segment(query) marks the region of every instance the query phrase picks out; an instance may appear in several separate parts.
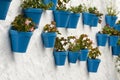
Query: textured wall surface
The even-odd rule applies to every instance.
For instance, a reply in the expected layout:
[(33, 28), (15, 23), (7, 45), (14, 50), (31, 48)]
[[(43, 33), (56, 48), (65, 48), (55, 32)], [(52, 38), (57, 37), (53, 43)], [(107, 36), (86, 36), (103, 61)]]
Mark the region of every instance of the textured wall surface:
[[(65, 65), (65, 66), (60, 67), (56, 67), (54, 64), (53, 54), (52, 53), (53, 49), (45, 49), (43, 46), (40, 35), (42, 31), (44, 25), (51, 22), (53, 19), (52, 11), (48, 10), (43, 12), (39, 27), (34, 33), (30, 41), (26, 54), (14, 53), (11, 50), (9, 39), (9, 35), (8, 32), (10, 27), (10, 23), (14, 20), (15, 16), (19, 14), (21, 12), (20, 3), (21, 5), (21, 0), (13, 0), (12, 2), (5, 21), (1, 21), (0, 19), (0, 80), (119, 80), (118, 77), (120, 77), (119, 75), (117, 78), (117, 74), (115, 71), (114, 63), (113, 58), (114, 58), (111, 53), (111, 49), (108, 46), (104, 47), (99, 47), (102, 53), (102, 56), (99, 58), (103, 61), (100, 64), (99, 69), (97, 73), (88, 73), (86, 67), (86, 62), (79, 62), (79, 61), (75, 64), (68, 64), (67, 59)], [(103, 23), (98, 25), (98, 27), (91, 28), (91, 29), (87, 26), (82, 24), (82, 18), (80, 17), (77, 29), (60, 29), (59, 27), (60, 33), (61, 31), (64, 36), (73, 35), (77, 36), (80, 34), (84, 33), (88, 34), (90, 38), (94, 41), (94, 46), (96, 46), (95, 34), (102, 28), (105, 23), (103, 19)], [(105, 13), (105, 1), (103, 0), (95, 0), (90, 4), (97, 6), (101, 12)], [(81, 3), (87, 1), (85, 0), (72, 0), (72, 2), (70, 2), (68, 6), (71, 4), (72, 5), (78, 5)], [(119, 1), (115, 3), (120, 3), (120, 1), (118, 0)]]

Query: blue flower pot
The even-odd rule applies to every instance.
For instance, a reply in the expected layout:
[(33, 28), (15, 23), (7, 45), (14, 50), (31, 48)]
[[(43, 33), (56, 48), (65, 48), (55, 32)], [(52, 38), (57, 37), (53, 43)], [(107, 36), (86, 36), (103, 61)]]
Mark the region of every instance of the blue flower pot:
[(89, 59), (88, 57), (87, 62), (87, 66), (88, 72), (97, 72), (99, 65), (101, 61), (100, 59)]
[(28, 9), (24, 9), (23, 12), (25, 16), (31, 18), (36, 25), (38, 26), (39, 24), (42, 13), (43, 10), (42, 10), (38, 8), (26, 8)]
[(95, 24), (93, 20), (95, 20), (95, 18), (93, 18), (97, 15), (85, 12), (83, 14), (82, 12), (83, 20), (83, 24), (91, 26), (94, 26)]
[(109, 46), (117, 46), (117, 41), (118, 43), (119, 36), (109, 36)]
[(113, 46), (112, 49), (112, 55), (114, 55), (118, 56), (120, 53), (120, 46), (116, 45), (118, 46)]
[(54, 14), (54, 19), (56, 23), (56, 25), (57, 27), (66, 28), (68, 23), (69, 19), (70, 12), (64, 11), (55, 11), (53, 12)]
[(79, 52), (75, 52), (69, 51), (68, 54), (68, 61), (71, 63), (76, 63), (77, 60), (79, 55)]
[(106, 34), (97, 33), (96, 35), (97, 43), (98, 46), (105, 46), (108, 38), (108, 35)]
[(81, 61), (86, 61), (87, 60), (87, 56), (89, 51), (88, 49), (82, 49), (84, 50), (80, 50), (79, 57), (77, 58)]
[(45, 4), (49, 4), (51, 1), (53, 4), (52, 8), (49, 9), (52, 10), (56, 10), (56, 7), (58, 0), (43, 0), (44, 5)]
[(80, 15), (78, 12), (78, 14), (72, 13), (70, 15), (69, 21), (67, 27), (68, 28), (76, 28), (77, 26)]
[(10, 30), (10, 37), (11, 43), (12, 51), (15, 52), (25, 53), (30, 40), (33, 33), (31, 32), (19, 32), (15, 30)]
[(55, 52), (53, 52), (54, 56), (55, 64), (58, 66), (63, 66), (65, 64), (67, 53), (66, 51), (62, 52), (53, 51)]
[(105, 19), (106, 23), (107, 24), (111, 27), (113, 27), (114, 26), (117, 19), (117, 18), (118, 17), (114, 16), (105, 15)]
[(97, 27), (99, 19), (95, 14), (92, 19), (91, 24), (90, 26), (93, 27)]
[(42, 37), (43, 43), (46, 48), (53, 48), (55, 43), (56, 35), (56, 33), (54, 32), (44, 33), (44, 31), (41, 35)]
[(0, 18), (1, 20), (5, 20), (9, 7), (12, 0), (0, 0)]
[(114, 24), (114, 28), (119, 31), (120, 31), (120, 24), (116, 24), (115, 26)]

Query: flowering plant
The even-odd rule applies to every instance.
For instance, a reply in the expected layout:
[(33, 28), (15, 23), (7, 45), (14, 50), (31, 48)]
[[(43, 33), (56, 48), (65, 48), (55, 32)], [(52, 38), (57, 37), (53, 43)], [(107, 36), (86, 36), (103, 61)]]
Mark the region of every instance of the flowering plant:
[(43, 29), (44, 32), (57, 32), (58, 34), (62, 34), (57, 30), (56, 26), (56, 22), (52, 21), (51, 20), (51, 24), (46, 24)]
[(66, 11), (67, 10), (66, 5), (70, 0), (58, 0), (57, 10), (61, 10)]
[(13, 31), (14, 30), (15, 30), (23, 32), (29, 32), (30, 30), (30, 32), (34, 31), (35, 27), (35, 25), (30, 18), (26, 18), (22, 15), (17, 15), (19, 16), (16, 16), (14, 21), (11, 23)]
[(108, 25), (105, 25), (103, 29), (101, 30), (103, 31), (98, 32), (104, 34), (113, 35), (120, 36), (120, 32), (117, 30), (116, 30)]
[(47, 4), (43, 4), (43, 1), (41, 0), (23, 0), (23, 3), (21, 5), (22, 8), (41, 8), (45, 10), (50, 9), (53, 5), (53, 3), (51, 2)]
[(54, 48), (56, 51), (66, 51), (65, 48), (65, 47), (68, 43), (67, 39), (66, 39), (63, 37), (60, 38), (58, 37), (57, 36)]
[(90, 49), (88, 57), (92, 59), (96, 59), (97, 57), (101, 55), (101, 53), (98, 48), (97, 46), (96, 48), (92, 48)]

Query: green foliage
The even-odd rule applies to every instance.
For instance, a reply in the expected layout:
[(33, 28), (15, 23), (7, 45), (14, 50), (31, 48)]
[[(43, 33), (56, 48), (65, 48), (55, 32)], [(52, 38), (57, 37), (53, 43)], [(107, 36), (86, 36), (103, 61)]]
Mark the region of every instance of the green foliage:
[(65, 51), (65, 48), (64, 48), (67, 44), (68, 42), (66, 41), (68, 40), (63, 37), (60, 38), (58, 37), (57, 36), (54, 48), (56, 51)]
[(107, 8), (107, 14), (110, 16), (115, 16), (119, 14), (119, 12), (115, 11), (117, 10), (112, 8), (114, 7), (110, 6), (108, 7)]
[(77, 41), (77, 44), (78, 42), (80, 46), (80, 50), (85, 49), (91, 49), (92, 45), (92, 39), (91, 41), (88, 37), (88, 35), (84, 34), (82, 34)]
[(51, 2), (48, 4), (43, 4), (42, 0), (23, 0), (23, 3), (21, 5), (22, 8), (41, 8), (45, 10), (50, 9), (53, 5), (53, 3)]
[[(80, 35), (80, 37), (78, 39), (74, 36), (69, 36), (68, 39), (67, 37), (69, 46), (68, 50), (71, 51), (76, 52), (74, 51), (79, 51), (85, 49), (91, 49), (92, 45), (92, 41), (90, 40), (86, 34), (84, 34)], [(70, 41), (73, 40), (73, 42)]]
[(34, 31), (35, 27), (35, 25), (30, 18), (26, 18), (22, 15), (17, 15), (19, 16), (16, 16), (15, 20), (11, 23), (12, 27), (12, 29), (19, 31), (26, 32), (30, 31)]
[(66, 4), (71, 0), (58, 0), (57, 10), (67, 11)]
[(120, 31), (117, 30), (113, 28), (108, 25), (105, 25), (101, 32), (99, 33), (107, 34), (111, 36), (111, 35), (120, 36)]
[(57, 32), (58, 34), (62, 34), (57, 30), (56, 25), (57, 24), (53, 21), (51, 21), (51, 24), (47, 24), (45, 25), (43, 30), (45, 31), (43, 32)]
[(101, 55), (101, 53), (98, 48), (98, 47), (94, 48), (91, 48), (89, 52), (88, 57), (91, 59), (95, 59)]
[(95, 15), (99, 17), (99, 23), (101, 23), (103, 14), (99, 12), (97, 8), (95, 7), (89, 7), (88, 9), (89, 13), (95, 14)]
[(73, 7), (72, 6), (67, 10), (72, 12), (75, 13), (82, 13), (82, 5), (80, 4), (79, 6)]
[[(69, 45), (68, 50), (74, 52), (79, 51), (80, 50), (80, 46), (79, 43), (76, 42), (77, 40), (75, 36), (69, 36), (68, 38), (67, 36), (68, 43)], [(73, 41), (74, 42), (71, 41), (72, 39)]]

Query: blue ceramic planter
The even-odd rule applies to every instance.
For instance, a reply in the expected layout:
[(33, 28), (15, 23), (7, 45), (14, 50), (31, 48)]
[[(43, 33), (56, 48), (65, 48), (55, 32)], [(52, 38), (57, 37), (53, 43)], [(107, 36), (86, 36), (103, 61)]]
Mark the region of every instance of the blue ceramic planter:
[(53, 12), (54, 14), (54, 19), (56, 23), (56, 25), (57, 27), (66, 28), (68, 23), (69, 19), (70, 12), (64, 11), (55, 11)]
[(9, 7), (12, 0), (0, 0), (0, 18), (1, 20), (5, 20)]
[(82, 12), (83, 24), (87, 25), (91, 25), (91, 22), (90, 22), (92, 18), (92, 15), (90, 13), (84, 12), (83, 14)]
[(91, 24), (90, 26), (93, 27), (97, 27), (99, 19), (95, 14), (92, 19)]
[(45, 4), (49, 4), (51, 1), (53, 3), (53, 7), (49, 9), (54, 10), (56, 10), (56, 7), (58, 0), (43, 0), (44, 5)]
[(96, 37), (97, 41), (97, 45), (100, 46), (105, 46), (108, 38), (108, 35), (106, 34), (97, 33)]
[(96, 59), (89, 59), (88, 57), (87, 62), (87, 66), (88, 72), (97, 72), (99, 65), (101, 61), (102, 60)]
[(54, 56), (55, 64), (58, 66), (63, 66), (65, 63), (67, 54), (66, 50), (65, 52), (59, 52), (55, 51), (53, 52)]
[(26, 8), (28, 9), (24, 9), (23, 12), (25, 16), (31, 18), (36, 25), (37, 27), (39, 24), (42, 13), (43, 10), (42, 10), (38, 8)]
[(68, 61), (71, 63), (76, 63), (77, 60), (79, 55), (79, 52), (73, 52), (69, 51), (68, 54)]
[(53, 48), (55, 43), (56, 35), (56, 33), (54, 32), (48, 33), (44, 33), (44, 31), (41, 35), (42, 37), (43, 43), (46, 48)]
[(118, 43), (119, 36), (109, 36), (109, 46), (117, 46), (117, 41)]
[(30, 40), (33, 33), (31, 32), (19, 32), (15, 30), (10, 30), (10, 37), (11, 43), (12, 51), (15, 52), (25, 53)]
[(112, 55), (114, 55), (118, 56), (120, 53), (120, 46), (116, 45), (118, 46), (113, 46), (112, 49)]
[(83, 15), (83, 24), (88, 25), (92, 27), (96, 27), (98, 23), (98, 19), (99, 20), (97, 16), (94, 14), (84, 12), (82, 15)]
[(81, 61), (86, 61), (87, 60), (87, 56), (89, 51), (88, 49), (82, 49), (84, 50), (80, 50), (79, 57), (77, 58)]
[(116, 24), (115, 26), (114, 24), (114, 28), (119, 31), (120, 31), (120, 24)]
[(70, 16), (69, 21), (67, 27), (68, 28), (76, 28), (77, 26), (80, 15), (80, 14), (71, 13)]
[(113, 27), (114, 26), (117, 19), (117, 18), (118, 17), (114, 16), (105, 15), (105, 19), (106, 23), (107, 24), (111, 27)]

